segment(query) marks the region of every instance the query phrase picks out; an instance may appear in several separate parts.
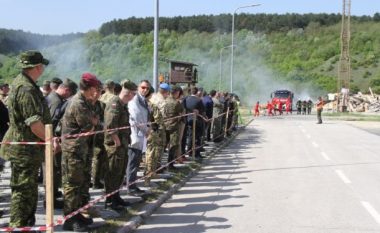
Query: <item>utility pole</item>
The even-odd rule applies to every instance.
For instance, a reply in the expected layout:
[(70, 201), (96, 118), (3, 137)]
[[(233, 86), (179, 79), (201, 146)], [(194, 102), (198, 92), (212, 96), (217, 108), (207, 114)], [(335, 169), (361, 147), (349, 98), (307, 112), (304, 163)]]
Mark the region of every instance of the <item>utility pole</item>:
[(350, 55), (349, 51), (350, 49), (350, 18), (351, 0), (343, 0), (342, 22), (341, 29), (341, 52), (339, 66), (338, 82), (337, 85), (339, 95), (338, 102), (338, 110), (343, 112), (347, 111), (350, 83), (351, 74)]

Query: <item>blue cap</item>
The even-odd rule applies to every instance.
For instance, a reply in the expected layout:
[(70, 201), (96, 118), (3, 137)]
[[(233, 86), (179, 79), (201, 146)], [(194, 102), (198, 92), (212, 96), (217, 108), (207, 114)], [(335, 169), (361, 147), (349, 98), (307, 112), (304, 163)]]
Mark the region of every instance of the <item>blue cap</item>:
[(170, 86), (166, 83), (161, 83), (159, 86), (159, 88), (166, 91), (170, 91)]

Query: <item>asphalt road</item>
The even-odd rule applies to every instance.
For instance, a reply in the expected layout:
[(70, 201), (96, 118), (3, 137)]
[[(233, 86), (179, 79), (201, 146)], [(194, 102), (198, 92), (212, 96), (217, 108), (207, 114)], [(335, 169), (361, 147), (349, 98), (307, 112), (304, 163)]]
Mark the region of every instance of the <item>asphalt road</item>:
[(380, 232), (380, 136), (354, 126), (340, 122), (325, 121), (322, 125), (315, 124), (316, 116), (285, 116), (287, 117), (262, 118), (256, 119), (237, 138), (230, 146), (217, 155), (171, 199), (155, 212), (136, 232), (140, 233), (219, 232), (300, 233), (351, 233)]

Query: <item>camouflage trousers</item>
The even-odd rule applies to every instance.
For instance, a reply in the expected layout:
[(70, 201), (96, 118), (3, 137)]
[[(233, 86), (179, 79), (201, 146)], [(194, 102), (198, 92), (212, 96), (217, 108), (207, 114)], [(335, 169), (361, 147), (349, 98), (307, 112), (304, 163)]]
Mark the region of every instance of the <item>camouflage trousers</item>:
[(108, 164), (107, 153), (103, 145), (99, 146), (96, 146), (94, 149), (94, 156), (92, 160), (92, 179), (94, 183), (95, 184), (97, 184), (101, 182), (99, 181), (105, 179), (105, 176), (108, 169)]
[(67, 152), (63, 151), (62, 166), (63, 183), (64, 199), (64, 216), (78, 209), (84, 205), (90, 200), (90, 196), (89, 191), (91, 179), (91, 157), (87, 152), (84, 156), (83, 153), (77, 152)]
[[(38, 177), (38, 172), (41, 165), (41, 161), (30, 161), (26, 162), (11, 162), (11, 177), (10, 186), (12, 191), (11, 195), (10, 220), (9, 227), (33, 226), (35, 223), (35, 213), (37, 208), (38, 194), (38, 185), (37, 181)], [(29, 154), (24, 156), (33, 156)]]
[(119, 189), (123, 182), (126, 174), (127, 156), (128, 147), (123, 145), (118, 147), (114, 146), (105, 146), (107, 154), (107, 160), (108, 164), (107, 168), (107, 172), (105, 175), (105, 189), (106, 193), (109, 193), (118, 189)]
[(213, 140), (218, 139), (223, 137), (223, 135), (222, 120), (220, 116), (219, 118), (215, 118), (213, 122), (212, 130)]
[[(179, 149), (180, 145), (180, 129), (175, 129), (173, 130), (167, 130), (166, 133), (166, 141), (168, 145), (168, 162), (170, 162), (174, 160), (178, 156), (177, 153)], [(171, 163), (171, 167), (173, 164), (174, 163)]]
[(165, 131), (161, 130), (156, 130), (158, 131), (152, 131), (147, 140), (146, 161), (146, 166), (145, 173), (148, 178), (153, 176), (155, 174), (155, 170), (158, 168), (158, 164), (160, 163), (162, 155), (164, 151), (165, 139)]

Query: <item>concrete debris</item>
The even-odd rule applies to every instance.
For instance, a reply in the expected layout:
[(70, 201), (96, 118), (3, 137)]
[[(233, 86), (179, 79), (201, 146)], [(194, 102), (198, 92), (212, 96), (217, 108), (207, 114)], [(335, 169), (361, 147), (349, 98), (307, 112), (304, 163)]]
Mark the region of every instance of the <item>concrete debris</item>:
[(363, 94), (359, 92), (360, 93), (350, 96), (348, 106), (348, 110), (351, 112), (363, 112), (376, 113), (380, 113), (380, 96), (375, 94)]

